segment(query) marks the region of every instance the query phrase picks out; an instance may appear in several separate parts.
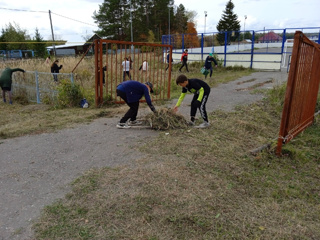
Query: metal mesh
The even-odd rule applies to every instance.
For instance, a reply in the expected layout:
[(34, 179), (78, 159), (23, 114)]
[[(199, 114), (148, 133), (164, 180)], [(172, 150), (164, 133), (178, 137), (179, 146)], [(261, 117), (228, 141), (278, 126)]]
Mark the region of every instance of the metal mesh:
[[(25, 94), (30, 102), (43, 103), (45, 99), (54, 100), (58, 94), (57, 89), (58, 84), (54, 82), (52, 73), (41, 72), (33, 71), (26, 71), (25, 75), (21, 72), (14, 72), (12, 76), (12, 92), (14, 95)], [(59, 81), (63, 79), (73, 82), (73, 74), (69, 73), (58, 73), (57, 76)], [(1, 75), (3, 70), (0, 70)]]

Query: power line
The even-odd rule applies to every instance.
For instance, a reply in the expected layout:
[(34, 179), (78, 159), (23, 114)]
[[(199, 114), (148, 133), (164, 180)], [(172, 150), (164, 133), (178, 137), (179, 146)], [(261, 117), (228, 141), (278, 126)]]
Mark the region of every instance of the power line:
[(97, 26), (89, 23), (87, 23), (83, 22), (78, 20), (67, 17), (53, 12), (51, 12), (51, 13), (64, 18), (75, 21), (81, 23), (89, 25), (96, 27)]
[[(38, 11), (32, 10), (18, 9), (6, 8), (0, 7), (0, 9), (14, 11), (18, 11), (31, 12), (35, 12), (48, 14), (48, 12), (46, 11)], [(96, 25), (95, 25), (81, 21), (68, 17), (64, 16), (63, 15), (51, 12), (51, 13), (64, 18), (74, 21), (84, 24), (96, 27)]]
[(46, 13), (48, 12), (42, 11), (37, 11), (31, 10), (17, 9), (6, 8), (0, 7), (0, 9), (8, 10), (13, 11), (20, 11), (31, 12), (35, 12)]

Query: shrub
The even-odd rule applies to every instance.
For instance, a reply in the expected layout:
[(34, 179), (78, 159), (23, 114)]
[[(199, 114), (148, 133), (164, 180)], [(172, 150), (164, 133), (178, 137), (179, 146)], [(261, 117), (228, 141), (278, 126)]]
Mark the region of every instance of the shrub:
[(58, 106), (63, 107), (73, 107), (78, 106), (82, 98), (83, 100), (83, 96), (81, 92), (80, 87), (78, 84), (72, 83), (67, 80), (62, 80), (59, 85), (57, 89), (58, 89)]

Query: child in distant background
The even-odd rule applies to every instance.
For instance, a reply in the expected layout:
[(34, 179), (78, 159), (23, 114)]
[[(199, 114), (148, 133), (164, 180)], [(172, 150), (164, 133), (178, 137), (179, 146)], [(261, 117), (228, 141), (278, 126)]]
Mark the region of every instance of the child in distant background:
[(148, 63), (145, 59), (142, 64), (139, 69), (139, 70), (146, 71), (148, 70)]
[[(168, 70), (170, 63), (169, 65), (170, 57), (170, 50), (167, 55), (167, 62), (168, 64), (166, 68), (166, 72)], [(173, 60), (171, 57), (171, 62), (173, 62)]]
[(126, 79), (126, 74), (129, 78), (129, 80), (131, 80), (130, 67), (130, 61), (126, 58), (125, 57), (123, 63), (122, 61), (123, 76), (123, 81), (127, 80)]
[(58, 59), (54, 61), (51, 66), (51, 72), (53, 75), (55, 83), (56, 82), (58, 82), (58, 78), (57, 73), (58, 75), (59, 71), (63, 66), (63, 65), (58, 66), (59, 61)]
[(45, 64), (50, 65), (51, 65), (51, 61), (52, 63), (51, 59), (51, 58), (52, 57), (48, 56), (45, 61)]
[(179, 68), (179, 72), (181, 72), (182, 69), (185, 65), (187, 72), (189, 72), (187, 63), (188, 57), (188, 51), (186, 48), (181, 57), (182, 66)]
[[(211, 52), (208, 57), (207, 55), (207, 57), (205, 61), (204, 67), (208, 70), (210, 70), (210, 79), (212, 76), (213, 70), (212, 66), (212, 62), (216, 63), (215, 64), (215, 68), (216, 67), (218, 66), (217, 61), (213, 58), (213, 54)], [(205, 78), (207, 78), (207, 75), (205, 75)]]

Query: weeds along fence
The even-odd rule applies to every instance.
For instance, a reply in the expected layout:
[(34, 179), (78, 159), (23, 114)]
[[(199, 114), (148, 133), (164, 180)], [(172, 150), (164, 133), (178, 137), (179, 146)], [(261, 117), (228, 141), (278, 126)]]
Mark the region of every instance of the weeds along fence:
[(292, 64), (290, 68), (288, 79), (287, 87), (280, 128), (276, 155), (281, 155), (282, 144), (287, 143), (313, 123), (320, 81), (320, 44), (317, 44), (310, 40), (301, 32), (296, 32), (292, 55)]
[[(96, 97), (95, 101), (97, 106), (105, 102), (124, 103), (117, 95), (116, 90), (117, 85), (126, 80), (135, 80), (144, 83), (148, 81), (152, 83), (154, 92), (151, 96), (152, 100), (162, 100), (170, 98), (171, 74), (171, 65), (166, 62), (164, 57), (164, 53), (172, 52), (172, 47), (169, 45), (146, 43), (141, 43), (107, 40), (100, 39), (94, 41), (95, 59), (95, 87)], [(129, 75), (124, 73), (124, 68), (130, 67)], [(126, 59), (130, 60), (127, 63)], [(122, 63), (126, 64), (123, 67)]]
[[(54, 101), (58, 94), (57, 87), (58, 83), (53, 80), (53, 75), (52, 73), (32, 71), (26, 71), (25, 73), (19, 72), (14, 72), (12, 76), (13, 83), (12, 84), (12, 89), (13, 95), (22, 95), (26, 97), (30, 102), (43, 103), (48, 103)], [(57, 76), (59, 81), (63, 79), (71, 82), (72, 84), (74, 81), (74, 75), (71, 73), (58, 73)], [(2, 74), (3, 69), (0, 70), (0, 74)]]
[(296, 31), (302, 31), (312, 42), (320, 43), (320, 27), (311, 27), (309, 28), (296, 28), (272, 29), (237, 31), (226, 31), (197, 34), (180, 34), (164, 35), (162, 38), (162, 44), (168, 44), (173, 46), (173, 57), (174, 62), (180, 62), (181, 55), (184, 49), (188, 49), (188, 61), (204, 61), (209, 53), (214, 53), (223, 66), (242, 66), (248, 68), (266, 70), (289, 70), (293, 44), (294, 35)]

